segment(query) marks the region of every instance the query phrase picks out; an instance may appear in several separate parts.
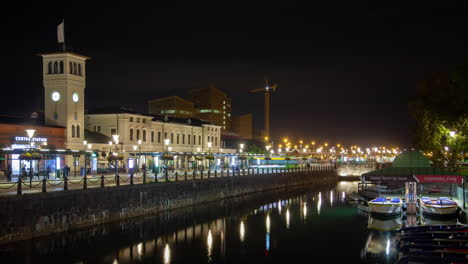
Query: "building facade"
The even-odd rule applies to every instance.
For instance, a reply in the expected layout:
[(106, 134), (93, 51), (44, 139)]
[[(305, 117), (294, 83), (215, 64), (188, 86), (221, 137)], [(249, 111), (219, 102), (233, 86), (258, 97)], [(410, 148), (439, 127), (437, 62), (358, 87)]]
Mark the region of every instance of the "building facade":
[(171, 96), (148, 101), (148, 113), (156, 115), (166, 115), (174, 117), (183, 118), (192, 118), (197, 116), (197, 113), (194, 107), (194, 104), (178, 96)]
[(250, 113), (248, 114), (247, 114), (232, 118), (232, 131), (240, 135), (242, 138), (247, 139), (252, 139), (253, 137), (252, 115), (251, 113)]
[(230, 131), (231, 127), (231, 99), (223, 92), (217, 88), (211, 85), (209, 87), (197, 89), (190, 90), (187, 97), (189, 101), (193, 102), (198, 110), (198, 118), (220, 126), (222, 127), (222, 131)]

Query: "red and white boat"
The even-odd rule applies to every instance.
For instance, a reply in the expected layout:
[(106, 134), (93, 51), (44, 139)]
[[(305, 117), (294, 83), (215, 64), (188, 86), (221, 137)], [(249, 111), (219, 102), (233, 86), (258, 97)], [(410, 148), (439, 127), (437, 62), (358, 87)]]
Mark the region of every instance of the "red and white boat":
[(433, 198), (425, 197), (423, 197), (419, 199), (420, 211), (423, 213), (435, 215), (443, 215), (447, 216), (450, 215), (454, 215), (456, 214), (458, 210), (458, 206), (456, 202), (451, 199), (447, 197)]

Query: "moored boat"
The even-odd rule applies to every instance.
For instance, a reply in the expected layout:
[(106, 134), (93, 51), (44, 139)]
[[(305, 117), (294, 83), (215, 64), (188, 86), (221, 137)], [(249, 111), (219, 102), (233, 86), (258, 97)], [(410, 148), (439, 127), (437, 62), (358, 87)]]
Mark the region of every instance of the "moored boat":
[(458, 210), (458, 206), (456, 202), (451, 199), (447, 197), (433, 198), (425, 197), (423, 197), (419, 199), (420, 211), (423, 213), (430, 214), (428, 215), (447, 216), (454, 215), (456, 214)]
[(390, 198), (392, 197), (377, 197), (367, 203), (369, 208), (369, 213), (379, 214), (392, 215), (401, 214), (402, 201), (400, 198), (396, 197)]

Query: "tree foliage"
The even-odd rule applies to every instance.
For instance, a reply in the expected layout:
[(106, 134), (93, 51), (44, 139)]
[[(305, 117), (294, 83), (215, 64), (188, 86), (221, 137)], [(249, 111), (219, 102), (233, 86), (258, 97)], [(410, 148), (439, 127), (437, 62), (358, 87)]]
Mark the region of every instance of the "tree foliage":
[[(414, 142), (416, 147), (426, 152), (430, 152), (433, 166), (441, 168), (446, 166), (453, 170), (456, 168), (456, 161), (464, 158), (468, 148), (467, 136), (468, 124), (467, 92), (468, 90), (468, 59), (462, 66), (449, 73), (443, 73), (435, 74), (428, 80), (421, 82), (418, 86), (416, 97), (411, 98), (409, 105), (409, 110), (416, 123), (413, 129)], [(452, 136), (450, 132), (456, 132)]]

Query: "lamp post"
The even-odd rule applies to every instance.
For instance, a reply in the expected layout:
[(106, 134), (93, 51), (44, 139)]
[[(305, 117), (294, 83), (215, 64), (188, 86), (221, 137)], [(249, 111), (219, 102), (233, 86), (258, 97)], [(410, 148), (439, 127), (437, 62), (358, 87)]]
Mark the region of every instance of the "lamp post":
[[(244, 144), (240, 143), (242, 144), (239, 144), (240, 148), (240, 155), (242, 155), (243, 151)], [(244, 167), (243, 165), (243, 161), (241, 158), (240, 162), (241, 160), (241, 169), (245, 168)]]
[(164, 171), (166, 178), (166, 182), (168, 179), (168, 171), (167, 160), (169, 149), (170, 139), (164, 139), (164, 143), (166, 147), (165, 153), (164, 157), (165, 155), (164, 162)]
[(118, 173), (118, 149), (119, 135), (115, 134), (116, 135), (112, 135), (113, 139), (115, 143), (115, 148), (117, 155), (117, 159), (115, 159), (115, 177), (117, 177)]
[[(91, 174), (93, 174), (92, 167), (92, 161), (91, 163), (92, 158), (90, 155), (90, 170)], [(92, 148), (92, 144), (90, 144), (86, 145), (88, 146), (88, 150), (91, 150)], [(86, 163), (85, 165), (85, 177), (87, 172), (86, 169)], [(85, 159), (86, 157), (86, 152), (85, 154)]]
[(141, 150), (141, 146), (142, 140), (138, 140), (137, 143), (138, 141), (138, 164), (137, 162), (138, 168), (137, 166), (138, 170), (139, 170), (141, 166), (140, 165), (140, 160)]
[(268, 168), (269, 162), (270, 151), (269, 151), (271, 146), (269, 145), (268, 145), (265, 147), (267, 151), (267, 155), (265, 156), (269, 159), (267, 159), (267, 164), (266, 164)]
[[(211, 156), (211, 150), (212, 142), (207, 142), (208, 149), (209, 151), (208, 150), (208, 155)], [(211, 159), (212, 158), (208, 159), (208, 170), (212, 169), (211, 168)]]
[(30, 159), (30, 166), (29, 170), (30, 178), (30, 184), (31, 186), (32, 178), (32, 147), (32, 143), (33, 145), (32, 139), (36, 130), (32, 129), (28, 129), (26, 130), (29, 140), (29, 148), (31, 156)]
[(83, 141), (84, 149), (84, 176), (86, 176), (86, 165), (87, 167), (86, 162), (86, 149), (87, 141), (85, 140)]

